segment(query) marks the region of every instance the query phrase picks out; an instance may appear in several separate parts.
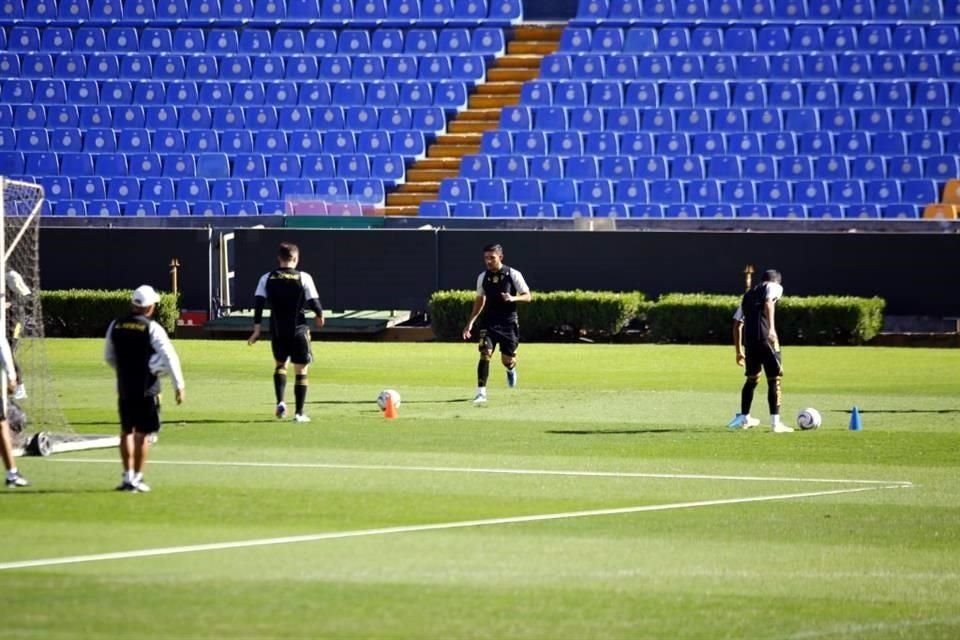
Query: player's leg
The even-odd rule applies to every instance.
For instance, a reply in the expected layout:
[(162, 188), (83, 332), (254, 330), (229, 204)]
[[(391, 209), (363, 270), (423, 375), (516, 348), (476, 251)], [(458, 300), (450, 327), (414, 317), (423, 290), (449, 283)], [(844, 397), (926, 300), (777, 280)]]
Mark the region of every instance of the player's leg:
[(767, 345), (764, 354), (763, 367), (768, 386), (767, 397), (771, 420), (771, 429), (777, 433), (794, 431), (793, 429), (783, 423), (780, 418), (780, 413), (782, 402), (782, 379), (783, 373), (781, 352), (772, 345)]
[(29, 482), (19, 474), (13, 454), (11, 433), (8, 422), (5, 417), (0, 417), (0, 451), (6, 471), (5, 486), (12, 488), (29, 486)]
[(137, 413), (130, 401), (119, 399), (120, 434), (119, 450), (123, 472), (121, 483), (115, 488), (119, 491), (133, 491), (134, 465), (134, 452), (135, 446), (134, 442), (133, 429), (137, 419)]
[(284, 401), (287, 378), (287, 363), (289, 355), (287, 346), (282, 339), (274, 337), (271, 341), (271, 347), (275, 362), (275, 367), (273, 375), (273, 379), (276, 403), (275, 416), (282, 419), (286, 414), (286, 406)]
[(486, 329), (482, 329), (479, 333), (478, 352), (479, 350), (479, 359), (477, 367), (477, 391), (473, 402), (479, 404), (487, 402), (486, 387), (489, 375), (490, 362), (495, 348), (495, 345)]
[(150, 434), (159, 432), (161, 426), (160, 417), (160, 407), (158, 397), (145, 397), (141, 405), (141, 410), (136, 429), (133, 433), (134, 452), (133, 457), (133, 469), (134, 473), (132, 483), (136, 492), (148, 492), (152, 489), (144, 482), (144, 470), (150, 447)]
[(512, 388), (516, 386), (518, 382), (517, 359), (517, 352), (519, 345), (519, 330), (518, 325), (514, 324), (502, 332), (500, 339), (501, 362), (506, 369), (507, 385)]
[(309, 422), (310, 418), (305, 414), (304, 410), (307, 393), (309, 387), (308, 374), (309, 365), (312, 361), (312, 355), (309, 330), (304, 326), (296, 336), (291, 354), (291, 361), (294, 365), (295, 376), (295, 414), (294, 419), (298, 422)]
[(729, 428), (739, 428), (748, 429), (759, 425), (761, 421), (750, 416), (750, 412), (756, 387), (757, 387), (762, 366), (762, 361), (754, 349), (745, 344), (745, 380), (741, 390), (740, 411), (728, 425)]

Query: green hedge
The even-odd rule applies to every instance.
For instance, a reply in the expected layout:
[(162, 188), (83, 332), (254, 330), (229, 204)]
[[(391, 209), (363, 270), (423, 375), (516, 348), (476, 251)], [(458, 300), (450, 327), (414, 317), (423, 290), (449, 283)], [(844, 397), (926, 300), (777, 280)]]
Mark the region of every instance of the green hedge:
[[(864, 298), (833, 296), (814, 296), (810, 297), (785, 297), (777, 304), (776, 327), (782, 342), (786, 344), (862, 344), (875, 336), (882, 326), (885, 302), (880, 298)], [(742, 299), (738, 296), (698, 294), (668, 294), (661, 297), (647, 314), (651, 339), (658, 341), (703, 343), (725, 343), (731, 341), (732, 314)]]
[[(527, 340), (543, 340), (561, 335), (607, 337), (619, 334), (629, 325), (642, 338), (658, 342), (727, 343), (731, 342), (732, 318), (741, 296), (706, 294), (666, 294), (655, 302), (646, 300), (641, 292), (623, 293), (571, 291), (567, 292), (535, 293), (531, 303), (518, 305), (523, 338)], [(786, 297), (778, 303), (776, 321), (778, 332), (784, 344), (861, 344), (876, 336), (882, 325), (885, 302), (880, 298), (863, 298), (832, 296)], [(434, 333), (440, 339), (458, 339), (470, 313), (475, 295), (473, 291), (439, 291), (430, 298), (430, 311)]]
[[(519, 303), (518, 308), (522, 336), (527, 340), (543, 340), (559, 334), (588, 335), (616, 335), (641, 312), (644, 298), (640, 292), (627, 293), (573, 291), (535, 293), (530, 303)], [(459, 339), (472, 309), (475, 293), (471, 291), (447, 291), (436, 292), (431, 298), (429, 304), (434, 334), (441, 339)]]
[[(53, 337), (104, 337), (110, 321), (129, 312), (131, 308), (130, 291), (80, 290), (68, 290), (64, 291), (41, 291), (41, 300), (44, 316), (45, 335)], [(162, 293), (153, 318), (170, 333), (174, 331), (179, 314), (177, 295)]]

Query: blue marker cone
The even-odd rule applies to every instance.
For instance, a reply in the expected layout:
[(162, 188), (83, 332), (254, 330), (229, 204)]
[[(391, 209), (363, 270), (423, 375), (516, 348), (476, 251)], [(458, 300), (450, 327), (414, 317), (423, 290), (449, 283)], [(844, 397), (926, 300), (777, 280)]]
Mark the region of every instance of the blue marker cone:
[(849, 425), (849, 430), (854, 431), (862, 431), (862, 423), (860, 413), (858, 407), (854, 406), (852, 411), (850, 420)]

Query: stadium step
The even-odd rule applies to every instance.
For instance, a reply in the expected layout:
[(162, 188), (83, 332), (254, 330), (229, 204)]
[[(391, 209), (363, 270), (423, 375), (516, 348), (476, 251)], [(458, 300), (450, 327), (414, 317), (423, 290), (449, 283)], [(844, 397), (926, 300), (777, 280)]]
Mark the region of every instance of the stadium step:
[(538, 77), (543, 56), (558, 49), (564, 25), (523, 25), (511, 32), (512, 39), (508, 44), (508, 54), (496, 59), (488, 70), (486, 80), (471, 93), (467, 109), (456, 114), (447, 124), (447, 133), (441, 135), (427, 148), (426, 157), (414, 163), (407, 171), (407, 182), (387, 195), (383, 215), (416, 215), (421, 200), (437, 200), (441, 179), (458, 175), (462, 156), (479, 153), (483, 132), (498, 128), (502, 107), (519, 104), (522, 82)]
[(448, 125), (448, 129), (451, 133), (470, 132), (481, 132), (496, 129), (498, 125), (498, 121), (465, 121), (455, 120)]
[(499, 116), (500, 107), (517, 104), (519, 96), (518, 94), (498, 94), (496, 95), (472, 95), (469, 100), (468, 106), (472, 109), (487, 109), (492, 111), (492, 113), (488, 113), (485, 119), (492, 120), (497, 120)]
[(432, 145), (427, 151), (428, 157), (457, 158), (461, 158), (465, 155), (479, 153), (480, 145)]
[(489, 82), (479, 86), (473, 95), (504, 95), (502, 94), (518, 95), (519, 85), (515, 82)]
[(418, 212), (418, 205), (396, 205), (394, 206), (387, 206), (377, 211), (385, 216), (415, 216)]
[(494, 81), (508, 81), (523, 82), (537, 78), (539, 75), (539, 69), (532, 69), (494, 68), (487, 71), (487, 79)]
[[(419, 180), (415, 182), (409, 182), (399, 185), (397, 193), (424, 193), (435, 194), (439, 192), (440, 187), (440, 183), (439, 179), (433, 179), (430, 181)], [(446, 175), (442, 177), (456, 177), (457, 172), (445, 172), (452, 175)]]
[(444, 178), (453, 177), (457, 177), (459, 172), (457, 168), (447, 169), (418, 169), (408, 169), (406, 176), (408, 183), (400, 186), (397, 191), (405, 191), (404, 187), (411, 186), (410, 183), (416, 183), (432, 181), (438, 182)]

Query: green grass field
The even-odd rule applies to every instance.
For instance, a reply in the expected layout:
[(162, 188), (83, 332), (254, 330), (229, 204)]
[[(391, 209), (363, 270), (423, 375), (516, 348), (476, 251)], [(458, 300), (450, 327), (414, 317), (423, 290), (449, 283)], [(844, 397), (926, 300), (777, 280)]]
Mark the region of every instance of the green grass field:
[[(960, 627), (960, 350), (785, 347), (785, 417), (789, 424), (804, 405), (819, 408), (825, 420), (819, 431), (770, 434), (762, 385), (753, 408), (764, 428), (732, 433), (723, 427), (737, 409), (742, 378), (730, 347), (630, 345), (523, 345), (519, 389), (507, 389), (500, 364), (492, 368), (488, 407), (473, 407), (476, 351), (466, 344), (316, 343), (306, 426), (272, 419), (271, 360), (266, 342), (249, 349), (242, 341), (179, 341), (188, 385), (185, 405), (166, 404), (164, 429), (146, 470), (152, 494), (116, 493), (121, 468), (115, 452), (103, 450), (20, 460), (33, 488), (0, 493), (0, 586), (4, 595), (0, 638), (559, 638), (957, 639)], [(116, 432), (114, 383), (99, 340), (51, 340), (48, 349), (63, 407), (78, 432)], [(384, 420), (374, 402), (379, 391), (390, 386), (403, 394), (399, 420)], [(846, 430), (852, 406), (862, 410), (863, 432)]]

